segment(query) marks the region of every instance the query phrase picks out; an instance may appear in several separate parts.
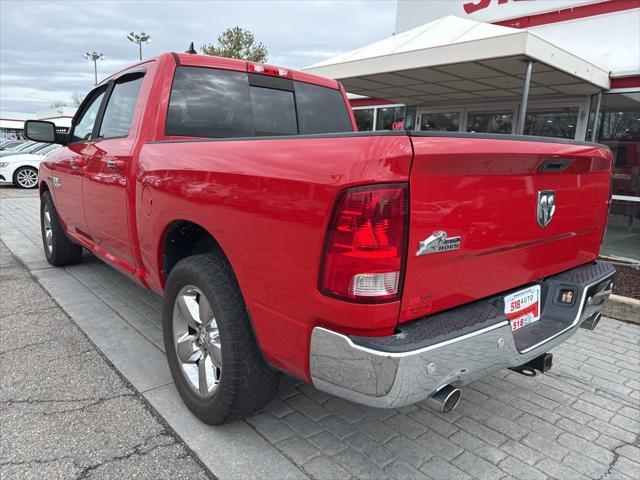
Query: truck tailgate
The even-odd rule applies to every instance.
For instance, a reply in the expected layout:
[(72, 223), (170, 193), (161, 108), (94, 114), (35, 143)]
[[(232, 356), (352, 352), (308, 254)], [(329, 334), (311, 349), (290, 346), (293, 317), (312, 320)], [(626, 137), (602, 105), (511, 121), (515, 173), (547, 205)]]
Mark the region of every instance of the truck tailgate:
[[(410, 222), (406, 272), (400, 316), (400, 323), (518, 287), (593, 260), (597, 258), (606, 221), (610, 192), (611, 152), (605, 147), (589, 144), (554, 143), (534, 138), (530, 140), (463, 137), (459, 138), (412, 135), (414, 157), (410, 177)], [(555, 210), (552, 215), (549, 201), (554, 196)]]

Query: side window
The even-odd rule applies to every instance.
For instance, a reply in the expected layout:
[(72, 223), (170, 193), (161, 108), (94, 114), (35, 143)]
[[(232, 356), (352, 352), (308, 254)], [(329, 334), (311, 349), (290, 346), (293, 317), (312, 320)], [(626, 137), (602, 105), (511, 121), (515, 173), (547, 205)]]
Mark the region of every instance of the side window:
[(133, 77), (129, 77), (115, 84), (107, 104), (101, 125), (98, 138), (111, 138), (124, 137), (128, 136), (132, 123), (139, 91), (144, 77), (142, 76)]
[(75, 124), (72, 141), (78, 141), (89, 140), (91, 137), (100, 106), (105, 93), (105, 89), (101, 89), (103, 90), (96, 94), (86, 107), (78, 120)]

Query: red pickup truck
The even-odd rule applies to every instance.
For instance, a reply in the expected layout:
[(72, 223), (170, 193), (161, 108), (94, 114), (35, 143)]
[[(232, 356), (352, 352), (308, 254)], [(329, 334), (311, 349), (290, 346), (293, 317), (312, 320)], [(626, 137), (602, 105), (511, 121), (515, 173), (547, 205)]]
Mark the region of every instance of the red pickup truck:
[(52, 123), (29, 120), (24, 127), (29, 138), (66, 146), (45, 160), (40, 169), (41, 222), (45, 256), (52, 265), (63, 266), (80, 261), (83, 247), (137, 282), (164, 296), (163, 327), (167, 358), (178, 390), (188, 407), (206, 423), (224, 423), (264, 407), (276, 390), (280, 372), (300, 378), (331, 394), (375, 407), (397, 407), (430, 398), (444, 413), (457, 406), (461, 386), (504, 367), (531, 374), (551, 367), (549, 350), (570, 337), (580, 326), (594, 328), (612, 286), (613, 266), (597, 260), (610, 201), (611, 151), (603, 145), (539, 137), (408, 131), (357, 132), (343, 87), (335, 81), (278, 67), (210, 56), (168, 53), (132, 66), (103, 81), (85, 98), (67, 135), (56, 133)]

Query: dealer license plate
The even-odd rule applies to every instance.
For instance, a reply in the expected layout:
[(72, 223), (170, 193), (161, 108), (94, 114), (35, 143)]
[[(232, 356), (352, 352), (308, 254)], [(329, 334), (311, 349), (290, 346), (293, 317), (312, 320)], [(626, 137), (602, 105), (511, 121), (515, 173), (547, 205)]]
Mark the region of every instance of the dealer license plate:
[(540, 286), (536, 285), (509, 295), (505, 296), (505, 314), (509, 320), (513, 331), (514, 331), (539, 320), (540, 318)]

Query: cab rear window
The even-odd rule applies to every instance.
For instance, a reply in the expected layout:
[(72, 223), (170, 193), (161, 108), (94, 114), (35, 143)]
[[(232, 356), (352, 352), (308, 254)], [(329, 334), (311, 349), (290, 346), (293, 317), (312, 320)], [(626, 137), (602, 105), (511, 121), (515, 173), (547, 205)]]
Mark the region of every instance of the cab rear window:
[(341, 92), (333, 89), (287, 79), (270, 77), (251, 73), (199, 67), (180, 66), (176, 69), (171, 92), (166, 127), (166, 135), (220, 138), (343, 132), (353, 130), (347, 108)]

